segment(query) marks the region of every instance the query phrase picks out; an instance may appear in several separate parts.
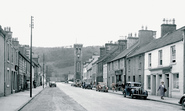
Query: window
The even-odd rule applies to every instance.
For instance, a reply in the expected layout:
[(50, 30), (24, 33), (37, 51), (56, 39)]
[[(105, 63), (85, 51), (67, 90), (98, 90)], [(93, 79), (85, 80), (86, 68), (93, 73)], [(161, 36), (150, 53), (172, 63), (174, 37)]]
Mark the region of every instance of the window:
[(179, 74), (173, 74), (173, 89), (179, 89)]
[(112, 62), (112, 70), (114, 70), (114, 62)]
[(133, 82), (135, 82), (135, 76), (133, 76)]
[(141, 83), (141, 75), (139, 75), (139, 80), (137, 81)]
[(112, 83), (114, 83), (114, 76), (112, 76)]
[(141, 56), (139, 56), (138, 66), (139, 64), (138, 68), (139, 67), (140, 70), (142, 65), (141, 62)]
[(149, 53), (148, 56), (148, 67), (151, 67), (151, 53)]
[(110, 64), (110, 70), (112, 70), (112, 61)]
[(128, 81), (130, 81), (130, 76), (128, 76)]
[(120, 69), (120, 60), (118, 60), (118, 69)]
[(159, 53), (159, 65), (162, 65), (162, 50), (159, 50), (158, 55)]
[(150, 75), (148, 75), (147, 78), (147, 84), (148, 84), (147, 88), (150, 89), (151, 89), (151, 82)]
[(130, 72), (130, 62), (131, 60), (129, 58), (128, 63), (128, 69)]
[(8, 52), (8, 62), (9, 60), (9, 44), (7, 44), (8, 48), (7, 46)]
[(13, 55), (14, 51), (13, 53), (13, 47), (12, 50), (12, 64), (13, 62)]
[(175, 46), (171, 46), (171, 63), (175, 63), (176, 61), (176, 51)]

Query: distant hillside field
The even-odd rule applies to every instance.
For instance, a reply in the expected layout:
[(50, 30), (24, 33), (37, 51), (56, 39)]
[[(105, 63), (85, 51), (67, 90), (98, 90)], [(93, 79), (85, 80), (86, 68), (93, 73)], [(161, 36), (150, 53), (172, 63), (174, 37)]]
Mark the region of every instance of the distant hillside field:
[[(49, 70), (48, 73), (53, 73), (49, 75), (57, 76), (64, 75), (62, 74), (74, 73), (74, 48), (69, 48), (57, 47), (51, 48), (37, 47), (33, 47), (33, 50), (34, 54), (38, 54), (40, 59), (40, 63), (42, 67), (43, 65), (43, 52), (45, 56), (45, 65), (47, 65)], [(94, 53), (98, 53), (96, 54), (99, 55), (99, 50), (100, 46), (90, 46), (86, 47), (83, 47), (82, 50), (83, 55), (82, 58), (82, 62), (84, 62), (88, 60)]]

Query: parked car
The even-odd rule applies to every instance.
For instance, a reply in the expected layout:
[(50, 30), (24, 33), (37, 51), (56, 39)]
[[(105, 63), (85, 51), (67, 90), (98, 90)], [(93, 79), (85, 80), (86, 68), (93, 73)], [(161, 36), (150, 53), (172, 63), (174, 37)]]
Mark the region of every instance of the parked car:
[(130, 98), (139, 97), (144, 97), (142, 98), (147, 99), (148, 95), (148, 92), (143, 89), (141, 83), (137, 82), (127, 82), (125, 86), (125, 88), (123, 92), (124, 97), (128, 96), (127, 95), (132, 97)]
[(101, 92), (99, 91), (108, 92), (108, 88), (106, 84), (107, 83), (102, 82), (98, 82), (98, 85), (96, 87), (96, 91), (98, 91)]
[(185, 110), (185, 93), (180, 99), (179, 104), (183, 105), (182, 106), (182, 109)]
[(82, 88), (87, 89), (92, 89), (92, 87), (93, 87), (91, 83), (87, 82), (84, 83), (86, 84), (83, 84)]
[(54, 81), (50, 81), (49, 84), (50, 87), (54, 86), (55, 88), (56, 86), (56, 82)]
[(75, 85), (73, 86), (77, 87), (81, 87), (82, 86), (81, 81), (82, 80), (76, 79), (75, 81)]

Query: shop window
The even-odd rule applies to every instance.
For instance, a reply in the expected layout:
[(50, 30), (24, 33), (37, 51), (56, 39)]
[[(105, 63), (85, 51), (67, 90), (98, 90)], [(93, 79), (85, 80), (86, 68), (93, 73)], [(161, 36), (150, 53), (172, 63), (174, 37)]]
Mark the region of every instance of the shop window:
[(179, 89), (179, 74), (173, 74), (173, 89)]
[(147, 89), (151, 89), (151, 79), (149, 74), (147, 77), (147, 86), (148, 84)]
[(171, 63), (175, 63), (176, 61), (176, 51), (175, 46), (171, 46)]

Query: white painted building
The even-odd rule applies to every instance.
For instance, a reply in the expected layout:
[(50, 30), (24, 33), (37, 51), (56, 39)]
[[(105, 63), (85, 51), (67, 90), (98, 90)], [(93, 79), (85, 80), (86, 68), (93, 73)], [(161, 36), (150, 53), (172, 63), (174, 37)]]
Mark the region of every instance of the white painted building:
[[(151, 95), (155, 95), (159, 96), (160, 92), (157, 91), (159, 86), (161, 83), (161, 81), (164, 81), (167, 91), (164, 95), (168, 97), (179, 98), (185, 93), (184, 80), (184, 53), (184, 48), (183, 33), (182, 28), (176, 30), (176, 25), (174, 24), (162, 24), (161, 26), (163, 32), (163, 30), (167, 31), (167, 33), (163, 35), (161, 35), (161, 38), (152, 41), (152, 42), (145, 46), (141, 52), (145, 52), (144, 77), (144, 83), (145, 83), (144, 87)], [(167, 30), (171, 27), (173, 28), (175, 25), (175, 30), (168, 32)], [(162, 26), (165, 25), (165, 28)], [(167, 27), (168, 29), (164, 29)]]

